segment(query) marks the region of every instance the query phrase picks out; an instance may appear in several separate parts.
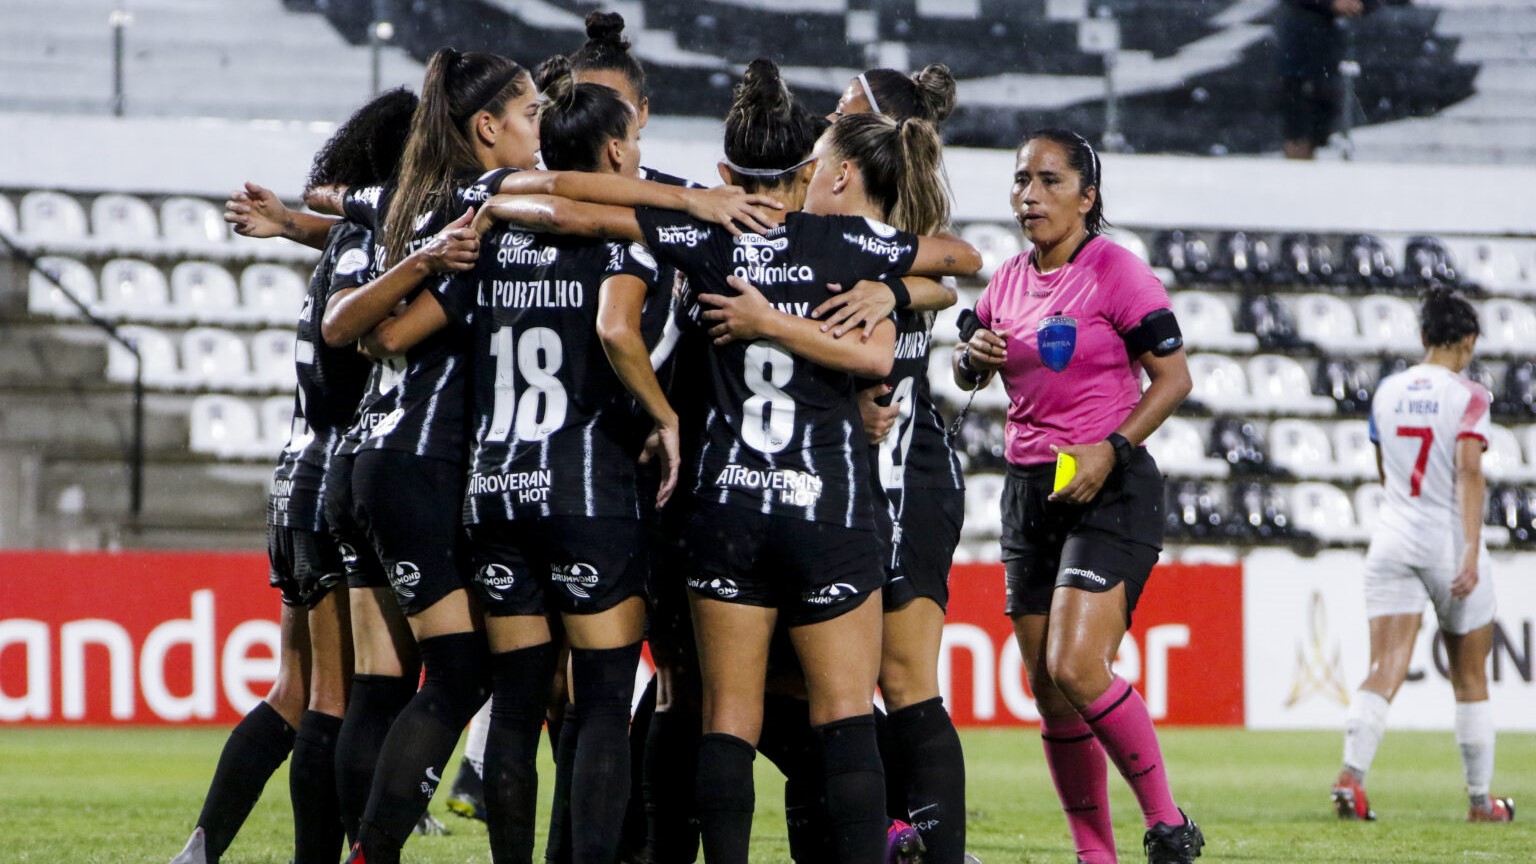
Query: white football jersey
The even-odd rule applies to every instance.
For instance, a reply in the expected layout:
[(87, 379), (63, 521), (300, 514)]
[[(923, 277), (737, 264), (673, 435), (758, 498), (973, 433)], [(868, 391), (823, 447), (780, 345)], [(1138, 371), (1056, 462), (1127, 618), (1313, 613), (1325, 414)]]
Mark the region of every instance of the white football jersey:
[(1370, 437), (1381, 449), (1386, 494), (1370, 547), (1370, 556), (1428, 566), (1454, 566), (1464, 543), (1455, 485), (1455, 452), (1460, 438), (1477, 438), (1486, 450), (1491, 430), (1490, 393), (1482, 386), (1438, 365), (1420, 364), (1382, 380), (1373, 399), (1370, 420)]

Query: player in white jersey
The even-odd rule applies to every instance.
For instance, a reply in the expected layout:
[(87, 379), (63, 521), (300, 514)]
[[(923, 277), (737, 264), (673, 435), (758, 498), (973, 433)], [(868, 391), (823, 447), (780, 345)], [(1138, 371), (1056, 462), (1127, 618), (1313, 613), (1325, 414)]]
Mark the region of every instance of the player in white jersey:
[(1456, 702), (1455, 733), (1461, 753), (1470, 803), (1469, 822), (1509, 822), (1515, 813), (1512, 799), (1489, 797), (1495, 738), (1485, 670), (1491, 647), (1495, 606), (1488, 555), (1481, 533), (1485, 485), (1480, 462), (1491, 432), (1489, 391), (1459, 374), (1469, 363), (1480, 331), (1476, 311), (1465, 299), (1442, 287), (1429, 290), (1421, 311), (1421, 336), (1428, 353), (1421, 363), (1381, 381), (1371, 408), (1371, 434), (1386, 495), (1366, 558), (1365, 592), (1370, 631), (1370, 672), (1351, 702), (1346, 728), (1343, 767), (1331, 794), (1340, 819), (1375, 819), (1364, 790), (1364, 778), (1383, 735), (1389, 705), (1404, 680), (1426, 602), (1434, 606), (1447, 653)]

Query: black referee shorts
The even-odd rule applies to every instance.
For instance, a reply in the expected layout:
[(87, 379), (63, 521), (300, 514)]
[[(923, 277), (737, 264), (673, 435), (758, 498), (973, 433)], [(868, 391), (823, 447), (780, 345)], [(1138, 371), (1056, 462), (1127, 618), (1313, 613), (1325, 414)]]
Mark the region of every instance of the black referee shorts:
[(627, 599), (645, 594), (645, 558), (640, 521), (634, 519), (555, 516), (469, 526), (468, 533), (474, 585), (488, 616), (563, 614), (592, 614), (608, 610)]
[(462, 557), (462, 510), (466, 470), (457, 463), (388, 450), (368, 450), (355, 455), (352, 480), (353, 510), (378, 559), (401, 610), (408, 616), (422, 612), (455, 590), (470, 587)]
[(301, 609), (311, 609), (344, 579), (344, 566), (335, 542), (329, 535), (302, 529), (268, 524), (269, 584), (280, 591), (284, 605)]
[(905, 489), (900, 491), (902, 508), (894, 520), (892, 534), (892, 555), (883, 599), (885, 611), (897, 610), (918, 598), (928, 598), (946, 611), (949, 597), (948, 580), (954, 553), (960, 538), (965, 509), (964, 490), (942, 489)]
[(1055, 464), (1023, 467), (1009, 466), (1002, 499), (1002, 558), (1006, 570), (1007, 614), (1014, 617), (1026, 614), (1048, 614), (1056, 587), (1070, 587), (1097, 593), (1125, 584), (1128, 620), (1158, 558), (1163, 538), (1163, 479), (1153, 459), (1145, 449), (1138, 447), (1126, 468), (1113, 471), (1092, 503), (1079, 505), (1048, 501), (1054, 478)]
[(745, 507), (695, 501), (684, 530), (688, 557), (687, 584), (698, 596), (746, 605), (779, 609), (783, 622), (794, 627), (832, 620), (858, 607), (886, 581), (874, 531), (766, 514)]

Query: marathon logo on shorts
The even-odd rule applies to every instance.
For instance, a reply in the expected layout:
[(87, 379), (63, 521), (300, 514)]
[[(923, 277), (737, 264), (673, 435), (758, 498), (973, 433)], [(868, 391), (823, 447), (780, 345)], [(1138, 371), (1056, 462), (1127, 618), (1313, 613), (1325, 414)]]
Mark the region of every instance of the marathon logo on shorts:
[(1102, 587), (1107, 587), (1108, 583), (1106, 579), (1095, 572), (1088, 569), (1072, 567), (1067, 567), (1062, 570), (1063, 575), (1072, 576), (1090, 581)]
[(858, 596), (859, 592), (857, 588), (847, 583), (835, 582), (804, 592), (802, 596), (802, 601), (810, 605), (823, 606), (830, 606), (845, 602)]
[(698, 577), (689, 577), (686, 582), (690, 588), (697, 591), (711, 593), (722, 599), (731, 599), (737, 597), (740, 592), (739, 585), (732, 579), (721, 577), (708, 578)]
[(589, 590), (597, 585), (600, 577), (596, 567), (586, 562), (575, 562), (570, 564), (557, 564), (550, 567), (551, 581), (564, 585), (573, 596), (582, 599), (592, 599)]
[(476, 574), (476, 579), (484, 588), (488, 596), (495, 600), (501, 600), (505, 599), (502, 592), (510, 590), (515, 584), (515, 575), (511, 569), (505, 565), (497, 563), (482, 566)]
[(719, 474), (715, 483), (717, 488), (735, 488), (757, 492), (766, 490), (777, 491), (780, 503), (801, 507), (812, 507), (818, 501), (823, 489), (823, 481), (815, 475), (791, 469), (762, 470), (729, 463)]
[(1037, 330), (1037, 340), (1038, 350), (1043, 363), (1054, 372), (1061, 372), (1066, 368), (1074, 353), (1077, 331), (1077, 322), (1075, 318), (1058, 314), (1040, 320)]
[(421, 581), (422, 575), (418, 567), (413, 562), (405, 561), (398, 561), (393, 567), (389, 578), (392, 587), (397, 595), (404, 600), (415, 600), (415, 594), (413, 590)]
[(708, 239), (711, 235), (711, 229), (701, 229), (692, 225), (685, 226), (658, 226), (657, 231), (657, 239), (660, 243), (670, 245), (683, 245), (691, 248)]

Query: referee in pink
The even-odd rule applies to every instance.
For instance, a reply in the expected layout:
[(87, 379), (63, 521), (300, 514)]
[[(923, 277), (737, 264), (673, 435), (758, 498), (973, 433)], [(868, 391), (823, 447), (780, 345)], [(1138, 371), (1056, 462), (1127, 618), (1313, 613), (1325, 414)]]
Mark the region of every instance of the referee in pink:
[[(1106, 753), (1132, 788), (1148, 825), (1143, 844), (1150, 864), (1193, 861), (1205, 842), (1200, 830), (1173, 801), (1155, 730), (1142, 698), (1110, 668), (1163, 542), (1163, 483), (1158, 467), (1141, 444), (1175, 409), (1192, 388), (1181, 337), (1165, 288), (1143, 261), (1100, 234), (1104, 223), (1099, 159), (1085, 138), (1065, 130), (1042, 130), (1027, 136), (1018, 151), (1011, 193), (1011, 208), (1033, 250), (1014, 257), (997, 270), (975, 307), (979, 328), (956, 350), (953, 370), (958, 385), (969, 390), (984, 388), (999, 371), (1010, 401), (1006, 431), (1008, 470), (1002, 504), (1002, 558), (1006, 567), (1007, 604), (1042, 721), (1042, 745), (1081, 863), (1116, 862), (1107, 791)], [(1061, 491), (1051, 492), (1058, 453), (1076, 457), (1076, 475)], [(1145, 369), (1152, 383), (1142, 392), (1140, 370)]]

